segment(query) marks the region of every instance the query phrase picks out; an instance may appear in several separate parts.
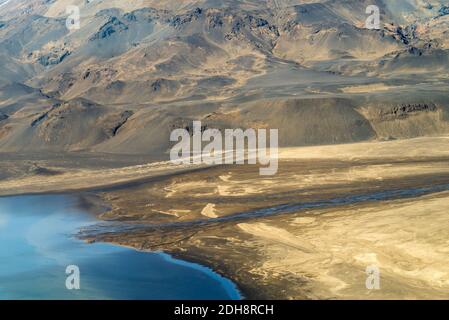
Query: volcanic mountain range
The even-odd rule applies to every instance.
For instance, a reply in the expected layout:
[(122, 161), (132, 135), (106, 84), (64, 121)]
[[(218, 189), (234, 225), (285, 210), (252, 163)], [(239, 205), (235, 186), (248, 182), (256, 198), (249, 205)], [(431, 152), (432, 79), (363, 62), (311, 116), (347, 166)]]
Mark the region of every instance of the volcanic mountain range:
[[(279, 128), (280, 146), (322, 145), (370, 140), (395, 139), (449, 133), (449, 102), (447, 93), (449, 82), (449, 8), (444, 0), (298, 0), (166, 1), (144, 0), (135, 1), (103, 0), (9, 0), (0, 5), (0, 152), (86, 151), (137, 154), (166, 154), (170, 147), (169, 134), (175, 128), (189, 126), (195, 119), (212, 128)], [(380, 30), (372, 30), (365, 28), (366, 7), (376, 4), (380, 9)], [(80, 28), (69, 30), (66, 24), (68, 17), (67, 8), (74, 5), (80, 9)]]

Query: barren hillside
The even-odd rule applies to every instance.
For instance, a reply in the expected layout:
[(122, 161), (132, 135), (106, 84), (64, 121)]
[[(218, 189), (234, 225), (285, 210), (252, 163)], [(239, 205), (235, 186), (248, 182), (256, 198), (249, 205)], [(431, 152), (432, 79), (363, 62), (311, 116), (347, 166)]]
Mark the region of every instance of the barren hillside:
[[(449, 10), (444, 1), (399, 0), (257, 1), (248, 0), (218, 1), (159, 1), (9, 0), (0, 5), (0, 151), (100, 151), (118, 153), (164, 153), (169, 149), (169, 130), (194, 120), (201, 120), (211, 127), (262, 127), (280, 128), (280, 145), (290, 146), (342, 143), (378, 139), (395, 139), (449, 133), (447, 91), (448, 87), (449, 45), (448, 40)], [(366, 7), (374, 3), (381, 9), (381, 30), (365, 29)], [(80, 29), (70, 30), (66, 27), (67, 7), (74, 5), (80, 9)]]

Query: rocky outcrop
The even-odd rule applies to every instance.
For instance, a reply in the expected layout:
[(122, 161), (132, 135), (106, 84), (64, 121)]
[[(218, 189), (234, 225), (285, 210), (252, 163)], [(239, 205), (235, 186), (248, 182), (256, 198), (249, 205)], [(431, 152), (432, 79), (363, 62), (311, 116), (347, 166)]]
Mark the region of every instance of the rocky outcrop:
[(449, 15), (449, 6), (445, 5), (447, 6), (441, 6), (441, 7), (438, 12), (440, 17), (444, 16)]
[(203, 9), (201, 8), (197, 8), (191, 12), (185, 14), (179, 15), (174, 16), (174, 17), (169, 19), (169, 25), (173, 27), (178, 29), (183, 27), (183, 26), (192, 22), (198, 20), (203, 13)]
[(109, 138), (113, 137), (117, 135), (119, 131), (128, 120), (134, 113), (135, 112), (131, 111), (128, 110), (123, 112), (110, 114), (101, 120), (100, 125), (103, 127), (106, 134)]
[(383, 110), (379, 112), (379, 116), (381, 120), (388, 120), (405, 118), (412, 115), (416, 114), (429, 112), (433, 112), (437, 111), (437, 106), (432, 103), (418, 103), (416, 104), (403, 104), (395, 106), (388, 110)]
[(113, 34), (115, 33), (122, 32), (128, 30), (128, 26), (122, 22), (116, 17), (112, 15), (105, 24), (101, 26), (98, 32), (93, 35), (90, 39), (91, 41), (108, 38), (109, 37)]
[(41, 65), (46, 66), (56, 65), (60, 63), (65, 59), (72, 53), (68, 50), (55, 50), (47, 54), (41, 55), (38, 59), (38, 61)]

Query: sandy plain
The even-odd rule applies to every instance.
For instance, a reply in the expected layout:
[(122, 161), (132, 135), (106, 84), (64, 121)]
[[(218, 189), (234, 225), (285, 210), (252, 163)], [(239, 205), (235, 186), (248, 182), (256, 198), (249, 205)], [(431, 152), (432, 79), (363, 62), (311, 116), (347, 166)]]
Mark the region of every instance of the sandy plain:
[[(175, 167), (162, 161), (151, 164), (132, 164), (125, 158), (120, 167), (112, 167), (97, 161), (97, 167), (82, 168), (82, 160), (67, 163), (65, 167), (57, 167), (47, 160), (33, 160), (33, 170), (23, 162), (2, 157), (1, 166), (15, 172), (0, 182), (1, 195), (28, 193), (77, 192), (91, 208), (97, 208), (98, 218), (104, 221), (91, 229), (81, 231), (79, 236), (87, 241), (105, 241), (133, 247), (140, 250), (164, 250), (184, 259), (199, 262), (234, 280), (247, 298), (304, 299), (418, 299), (449, 297), (449, 220), (447, 214), (449, 207), (449, 136), (314, 147), (280, 149), (279, 173), (271, 177), (259, 176), (259, 166), (239, 165), (193, 168)], [(380, 269), (380, 290), (368, 290), (365, 284), (367, 277), (366, 268), (373, 265)]]

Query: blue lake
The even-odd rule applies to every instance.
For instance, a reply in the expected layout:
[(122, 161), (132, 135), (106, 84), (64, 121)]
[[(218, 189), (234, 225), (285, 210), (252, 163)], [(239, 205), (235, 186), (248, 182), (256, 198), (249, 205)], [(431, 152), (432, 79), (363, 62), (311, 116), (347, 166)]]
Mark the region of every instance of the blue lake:
[[(241, 297), (235, 285), (206, 267), (175, 259), (165, 253), (149, 253), (104, 243), (87, 244), (75, 238), (79, 229), (96, 223), (94, 218), (79, 208), (75, 197), (56, 195), (46, 196), (24, 196), (0, 198), (0, 299), (188, 299), (240, 299)], [(66, 268), (70, 265), (77, 265), (80, 271), (80, 290), (70, 290), (66, 289)]]

